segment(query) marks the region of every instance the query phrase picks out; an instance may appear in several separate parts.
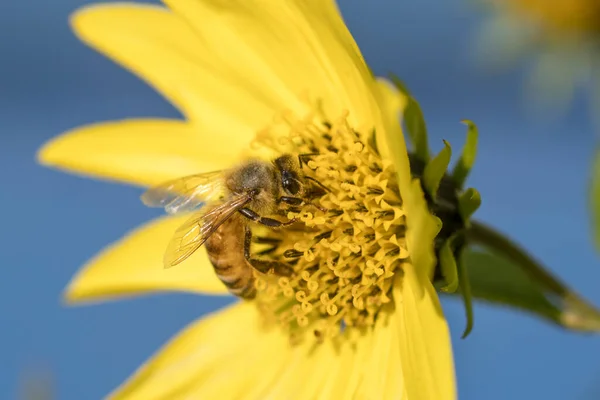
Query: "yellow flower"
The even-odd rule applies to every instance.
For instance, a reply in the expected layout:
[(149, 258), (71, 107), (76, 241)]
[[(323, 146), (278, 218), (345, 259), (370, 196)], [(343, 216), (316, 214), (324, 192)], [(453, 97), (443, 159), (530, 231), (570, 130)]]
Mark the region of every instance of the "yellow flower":
[[(558, 109), (565, 108), (573, 97), (577, 88), (588, 88), (590, 82), (597, 79), (596, 59), (598, 55), (597, 47), (600, 36), (600, 3), (596, 0), (479, 0), (489, 5), (494, 14), (493, 18), (486, 22), (480, 35), (481, 50), (485, 61), (493, 65), (508, 65), (520, 58), (534, 58), (527, 94), (533, 100), (530, 105), (541, 105)], [(598, 93), (591, 93), (597, 97)]]
[[(145, 186), (196, 173), (228, 168), (250, 156), (271, 158), (285, 151), (295, 153), (317, 150), (306, 165), (306, 173), (319, 179), (331, 191), (319, 199), (319, 207), (290, 210), (308, 229), (278, 235), (281, 250), (265, 256), (276, 259), (293, 258), (295, 274), (290, 279), (257, 274), (257, 300), (243, 301), (193, 323), (111, 395), (115, 398), (140, 399), (212, 398), (235, 399), (454, 399), (456, 395), (449, 331), (430, 278), (434, 264), (433, 241), (439, 227), (428, 211), (418, 181), (411, 179), (403, 135), (398, 120), (406, 100), (384, 81), (373, 78), (332, 0), (166, 0), (167, 8), (129, 4), (98, 5), (79, 10), (71, 20), (75, 31), (82, 40), (113, 58), (149, 82), (184, 113), (185, 120), (131, 120), (97, 124), (76, 129), (46, 144), (38, 156), (42, 164), (96, 177)], [(72, 303), (166, 291), (226, 294), (202, 248), (184, 262), (170, 270), (162, 267), (163, 252), (174, 231), (185, 221), (186, 216), (168, 216), (149, 223), (120, 240), (87, 264), (66, 289), (66, 298)]]

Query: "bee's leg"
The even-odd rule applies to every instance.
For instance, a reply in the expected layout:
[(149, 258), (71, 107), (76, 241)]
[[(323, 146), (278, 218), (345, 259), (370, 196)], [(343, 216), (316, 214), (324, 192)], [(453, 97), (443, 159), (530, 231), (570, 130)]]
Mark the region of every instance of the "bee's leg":
[(307, 200), (302, 198), (286, 196), (283, 196), (278, 199), (279, 204), (280, 203), (285, 203), (294, 206), (299, 206), (303, 204), (304, 203), (307, 205), (312, 206), (322, 211), (326, 212), (327, 210), (314, 204)]
[(255, 212), (247, 208), (241, 208), (239, 211), (242, 215), (249, 219), (253, 221), (261, 224), (268, 227), (274, 228), (278, 228), (290, 225), (298, 221), (294, 218), (286, 222), (282, 222), (278, 220), (266, 217), (261, 216)]
[(270, 247), (266, 249), (260, 251), (256, 253), (257, 256), (261, 256), (269, 254), (277, 250), (278, 246), (275, 245), (275, 246)]
[(253, 258), (250, 251), (251, 247), (252, 237), (251, 231), (247, 226), (245, 230), (244, 251), (244, 255), (246, 259), (251, 265), (254, 268), (261, 273), (265, 274), (272, 270), (276, 275), (283, 276), (291, 276), (294, 272), (291, 266), (283, 262), (274, 261), (270, 261)]
[[(305, 199), (293, 197), (285, 196), (283, 196), (278, 199), (278, 202), (283, 202), (290, 205), (294, 206), (298, 206), (304, 203), (309, 206), (311, 206), (316, 208), (324, 212), (328, 210), (315, 204), (305, 200)], [(287, 210), (283, 210), (284, 212), (291, 211), (297, 212), (293, 209), (291, 208)], [(282, 214), (285, 215), (287, 214)]]
[(264, 237), (258, 236), (254, 236), (252, 237), (252, 241), (253, 243), (262, 244), (268, 244), (272, 246), (261, 251), (256, 253), (258, 255), (262, 255), (269, 254), (276, 250), (279, 246), (282, 240), (277, 238)]
[(301, 211), (301, 209), (296, 207), (292, 207), (288, 208), (282, 208), (275, 211), (275, 214), (280, 216), (285, 217), (287, 216), (289, 212), (300, 213)]
[(283, 196), (279, 198), (278, 201), (280, 203), (282, 202), (290, 205), (297, 206), (302, 204), (304, 200), (301, 198), (287, 196)]
[(269, 244), (278, 245), (282, 240), (278, 238), (274, 238), (259, 236), (253, 236), (253, 238), (252, 238), (254, 243), (263, 244)]

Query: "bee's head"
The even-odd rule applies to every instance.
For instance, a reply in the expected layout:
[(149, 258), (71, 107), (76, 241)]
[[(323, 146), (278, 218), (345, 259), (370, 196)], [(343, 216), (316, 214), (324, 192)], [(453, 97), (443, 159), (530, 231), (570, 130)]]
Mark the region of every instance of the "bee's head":
[(273, 161), (279, 173), (281, 186), (286, 195), (291, 196), (301, 196), (303, 189), (303, 183), (301, 178), (300, 169), (298, 162), (292, 155), (284, 154)]

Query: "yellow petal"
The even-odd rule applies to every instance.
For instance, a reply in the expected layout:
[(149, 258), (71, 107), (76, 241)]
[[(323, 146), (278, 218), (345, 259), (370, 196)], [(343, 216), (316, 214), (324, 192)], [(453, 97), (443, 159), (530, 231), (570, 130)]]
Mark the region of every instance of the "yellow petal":
[[(397, 316), (381, 313), (374, 327), (363, 332), (346, 333), (334, 339), (313, 347), (310, 342), (305, 346), (300, 346), (291, 350), (291, 356), (286, 365), (286, 370), (279, 377), (276, 384), (269, 389), (269, 398), (280, 399), (290, 398), (327, 400), (332, 399), (348, 400), (355, 399), (397, 399), (412, 398), (404, 396), (406, 386), (404, 382), (402, 359), (400, 352), (400, 342), (401, 328), (396, 322)], [(393, 311), (393, 306), (389, 303), (387, 311)]]
[(448, 329), (431, 285), (427, 290), (428, 296), (419, 298), (413, 287), (421, 284), (411, 267), (407, 267), (402, 286), (395, 287), (396, 310), (379, 318), (374, 328), (352, 341), (346, 335), (314, 347), (310, 341), (295, 347), (290, 347), (287, 336), (277, 329), (263, 329), (256, 306), (251, 303), (241, 303), (194, 323), (173, 340), (144, 366), (126, 383), (114, 393), (114, 399), (158, 399), (211, 398), (244, 400), (269, 398), (328, 399), (385, 399), (434, 400), (455, 399), (454, 375)]
[(167, 5), (189, 23), (200, 38), (201, 51), (207, 63), (211, 62), (215, 71), (223, 71), (226, 76), (251, 92), (279, 100), (282, 107), (298, 111), (303, 110), (297, 96), (308, 96), (311, 100), (321, 99), (329, 118), (337, 118), (343, 110), (350, 110), (350, 120), (357, 128), (366, 123), (371, 130), (374, 119), (374, 102), (371, 90), (372, 78), (354, 41), (344, 24), (333, 0), (254, 1), (240, 0), (163, 0)]
[(105, 250), (87, 264), (73, 279), (66, 290), (65, 296), (67, 301), (72, 303), (116, 298), (163, 291), (179, 291), (199, 293), (218, 294), (228, 293), (225, 287), (216, 276), (203, 248), (199, 249), (187, 260), (173, 268), (165, 269), (162, 264), (163, 254), (171, 237), (175, 231), (187, 218), (183, 216), (161, 218), (141, 227)]
[(405, 399), (402, 395), (405, 385), (403, 374), (403, 366), (401, 362), (401, 355), (399, 349), (398, 328), (397, 324), (390, 324), (390, 315), (381, 314), (372, 332), (366, 335), (358, 344), (357, 354), (364, 354), (355, 360), (356, 368), (360, 368), (359, 384), (354, 398), (365, 399)]
[(386, 80), (382, 78), (378, 78), (374, 86), (374, 88), (381, 113), (383, 126), (376, 131), (376, 140), (380, 154), (384, 157), (393, 161), (398, 177), (401, 193), (408, 192), (411, 179), (408, 155), (401, 123), (402, 116), (407, 103), (407, 99), (402, 93), (397, 90)]
[(400, 350), (404, 380), (406, 387), (407, 399), (414, 400), (452, 400), (457, 398), (455, 382), (453, 358), (449, 330), (435, 290), (428, 279), (422, 279), (410, 264), (404, 267), (404, 275), (401, 280), (402, 283), (394, 288), (394, 298), (396, 302), (395, 320), (400, 330)]
[(407, 231), (406, 236), (407, 247), (410, 254), (411, 263), (415, 266), (417, 272), (423, 276), (423, 280), (428, 280), (432, 279), (436, 262), (435, 249), (435, 239), (441, 227), (441, 221), (432, 215), (428, 208), (419, 179), (413, 179), (410, 184), (410, 191), (402, 193), (403, 207), (406, 212)]
[(127, 382), (113, 394), (113, 399), (215, 399), (232, 400), (293, 399), (345, 400), (358, 399), (390, 399), (401, 398), (404, 388), (400, 359), (398, 333), (400, 327), (381, 321), (378, 326), (355, 342), (334, 340), (315, 346), (309, 341), (291, 348), (287, 336), (277, 329), (264, 329), (260, 322), (257, 307), (251, 303), (239, 303), (233, 306), (193, 323), (162, 349)]
[(210, 144), (200, 138), (194, 128), (187, 123), (171, 120), (152, 120), (126, 120), (85, 126), (63, 134), (45, 144), (37, 156), (40, 163), (81, 174), (89, 175), (144, 186), (157, 184), (165, 180), (192, 174), (230, 167), (238, 155), (239, 143), (226, 143), (218, 137), (211, 138)]
[(343, 111), (350, 111), (350, 120), (357, 130), (371, 131), (377, 112), (371, 89), (373, 79), (353, 39), (345, 26), (333, 1), (247, 2), (219, 2), (176, 0), (167, 3), (176, 13), (154, 6), (129, 4), (95, 5), (82, 8), (72, 16), (73, 29), (82, 40), (135, 72), (154, 86), (177, 106), (205, 139), (219, 138), (232, 145), (232, 152), (249, 141), (257, 131), (266, 127), (277, 112), (288, 108), (302, 117), (307, 110), (307, 98), (313, 107), (318, 100), (327, 112), (327, 118), (337, 119)]
[[(241, 138), (245, 145), (257, 128), (262, 126), (272, 118), (274, 109), (280, 106), (280, 102), (264, 96), (263, 83), (248, 70), (246, 81), (242, 82), (226, 70), (225, 65), (216, 65), (213, 61), (214, 55), (209, 53), (201, 38), (197, 35), (186, 21), (164, 8), (150, 5), (121, 3), (123, 4), (101, 4), (84, 7), (73, 14), (71, 20), (72, 28), (81, 40), (136, 73), (159, 91), (179, 109), (198, 129), (202, 137), (211, 141), (219, 139), (230, 143), (233, 152)], [(240, 67), (245, 68), (242, 60), (238, 60)]]
[(398, 175), (399, 187), (403, 202), (403, 207), (406, 213), (407, 231), (407, 245), (412, 263), (417, 269), (418, 273), (431, 278), (435, 265), (434, 240), (440, 229), (439, 220), (430, 213), (419, 180), (411, 178), (410, 168), (406, 146), (400, 120), (406, 104), (406, 97), (384, 79), (379, 79), (376, 86), (378, 99), (383, 116), (384, 126), (384, 133), (377, 136), (378, 143), (383, 143), (380, 150), (383, 156), (389, 157), (394, 163)]
[(290, 353), (287, 349), (287, 338), (278, 331), (273, 330), (265, 331), (259, 321), (257, 307), (251, 303), (238, 303), (192, 324), (171, 341), (151, 360), (137, 371), (131, 379), (113, 393), (112, 399), (142, 400), (165, 399), (175, 400), (180, 399), (265, 399), (270, 387), (276, 384), (284, 373)]

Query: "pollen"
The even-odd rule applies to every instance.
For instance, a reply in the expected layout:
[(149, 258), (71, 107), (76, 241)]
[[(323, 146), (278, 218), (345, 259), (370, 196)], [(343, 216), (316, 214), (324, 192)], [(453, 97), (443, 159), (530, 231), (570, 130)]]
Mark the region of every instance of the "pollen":
[(391, 290), (395, 277), (402, 272), (402, 264), (408, 262), (409, 255), (405, 240), (406, 224), (395, 172), (391, 162), (384, 161), (368, 142), (368, 136), (353, 129), (348, 122), (347, 114), (333, 121), (311, 116), (298, 120), (289, 113), (283, 115), (271, 128), (258, 134), (253, 144), (255, 148), (267, 147), (277, 153), (290, 153), (299, 157), (303, 174), (307, 177), (307, 186), (314, 186), (321, 194), (313, 198), (308, 197), (301, 206), (286, 209), (287, 218), (299, 221), (295, 226), (272, 232), (280, 241), (275, 250), (259, 257), (293, 266), (294, 273), (288, 277), (256, 273), (257, 303), (266, 316), (273, 319), (294, 334), (307, 333), (318, 339), (334, 337), (344, 330), (357, 328), (363, 329), (372, 325), (386, 304), (391, 301)]

